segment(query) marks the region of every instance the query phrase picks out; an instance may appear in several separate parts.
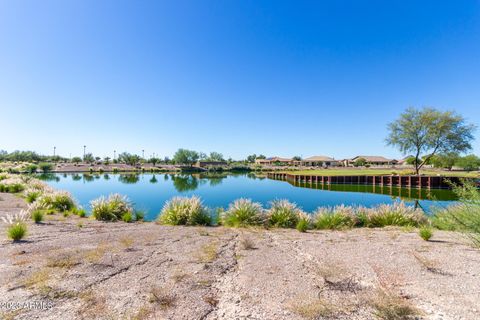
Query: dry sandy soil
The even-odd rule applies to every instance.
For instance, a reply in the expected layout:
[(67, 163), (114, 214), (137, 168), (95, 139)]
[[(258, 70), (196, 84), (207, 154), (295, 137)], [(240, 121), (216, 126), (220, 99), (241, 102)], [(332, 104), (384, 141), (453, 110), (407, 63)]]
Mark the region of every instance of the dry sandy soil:
[[(359, 229), (338, 232), (324, 231), (301, 233), (294, 230), (232, 229), (220, 227), (170, 227), (147, 223), (103, 223), (84, 218), (51, 215), (42, 225), (29, 224), (29, 234), (24, 242), (13, 243), (5, 238), (5, 224), (0, 226), (0, 293), (1, 313), (4, 319), (375, 319), (395, 310), (401, 314), (416, 313), (417, 316), (391, 319), (479, 319), (480, 305), (480, 251), (469, 247), (457, 233), (436, 232), (432, 241), (422, 241), (414, 230), (390, 229)], [(0, 215), (19, 211), (24, 201), (7, 194), (0, 194)], [(50, 302), (53, 306), (44, 310), (21, 308), (14, 311), (8, 310), (3, 303), (24, 303), (34, 301)]]

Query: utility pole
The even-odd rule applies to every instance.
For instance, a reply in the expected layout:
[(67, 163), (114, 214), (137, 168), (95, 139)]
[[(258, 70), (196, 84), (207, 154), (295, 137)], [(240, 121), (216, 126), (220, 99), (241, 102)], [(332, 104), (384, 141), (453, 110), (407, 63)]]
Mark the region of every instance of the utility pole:
[(53, 157), (55, 157), (56, 153), (56, 146), (54, 146), (53, 149), (54, 150), (53, 153)]
[(84, 148), (83, 155), (83, 160), (85, 160), (86, 150), (86, 145), (84, 145), (83, 148)]
[(116, 150), (114, 150), (114, 155), (113, 160), (117, 159), (116, 158)]
[(144, 159), (144, 150), (142, 150), (142, 159)]

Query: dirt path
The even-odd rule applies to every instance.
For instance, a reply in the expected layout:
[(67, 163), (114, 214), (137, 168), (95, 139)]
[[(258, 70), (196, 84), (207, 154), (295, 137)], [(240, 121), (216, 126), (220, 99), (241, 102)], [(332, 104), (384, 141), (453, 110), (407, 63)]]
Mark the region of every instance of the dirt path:
[[(320, 231), (300, 233), (295, 230), (271, 230), (160, 226), (153, 223), (130, 224), (122, 223), (103, 223), (81, 218), (52, 215), (41, 225), (30, 223), (27, 241), (12, 243), (2, 236), (0, 242), (0, 302), (15, 302), (50, 301), (54, 308), (42, 310), (23, 308), (14, 311), (2, 309), (3, 318), (28, 319), (325, 319), (371, 319), (385, 311), (385, 305), (398, 307), (397, 311), (416, 310), (419, 318), (432, 319), (477, 319), (480, 309), (480, 251), (463, 244), (460, 235), (437, 231), (432, 241), (426, 242), (420, 239), (414, 230), (390, 229), (360, 229), (338, 232)], [(19, 211), (24, 205), (20, 199), (8, 194), (0, 194), (0, 215)], [(0, 233), (4, 235), (5, 225), (1, 224)]]

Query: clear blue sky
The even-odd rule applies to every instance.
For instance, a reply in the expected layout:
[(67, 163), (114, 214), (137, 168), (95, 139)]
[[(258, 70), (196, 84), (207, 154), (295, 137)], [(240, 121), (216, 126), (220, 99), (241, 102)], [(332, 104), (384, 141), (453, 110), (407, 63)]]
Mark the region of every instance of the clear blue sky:
[[(99, 156), (112, 155), (113, 149), (138, 153), (144, 148), (147, 154), (172, 155), (179, 146), (205, 152), (220, 151), (227, 157), (240, 158), (252, 153), (284, 156), (324, 154), (340, 158), (361, 154), (400, 157), (398, 151), (385, 146), (386, 124), (394, 119), (408, 106), (429, 106), (457, 111), (477, 125), (480, 121), (480, 1), (248, 1), (136, 1), (76, 0), (68, 1), (0, 0), (0, 150), (28, 149), (51, 155), (54, 144), (61, 155), (81, 155), (85, 143), (88, 150)], [(480, 153), (480, 135), (477, 131), (474, 152)]]

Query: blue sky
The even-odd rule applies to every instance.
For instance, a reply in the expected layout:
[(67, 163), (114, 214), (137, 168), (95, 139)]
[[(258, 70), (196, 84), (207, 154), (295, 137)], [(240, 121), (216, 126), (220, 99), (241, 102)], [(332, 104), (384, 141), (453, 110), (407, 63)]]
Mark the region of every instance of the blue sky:
[[(480, 121), (480, 1), (204, 1), (96, 1), (80, 0), (64, 1), (0, 0), (0, 150), (28, 149), (47, 154), (56, 146), (57, 152), (65, 156), (82, 154), (84, 145), (97, 156), (111, 156), (114, 150), (171, 156), (179, 146), (206, 152), (219, 151), (228, 157), (242, 158), (251, 153), (286, 156), (323, 154), (341, 158), (360, 154), (399, 157), (398, 151), (385, 146), (386, 125), (408, 106), (430, 106), (457, 111), (477, 125)], [(480, 153), (480, 132), (473, 151)]]

